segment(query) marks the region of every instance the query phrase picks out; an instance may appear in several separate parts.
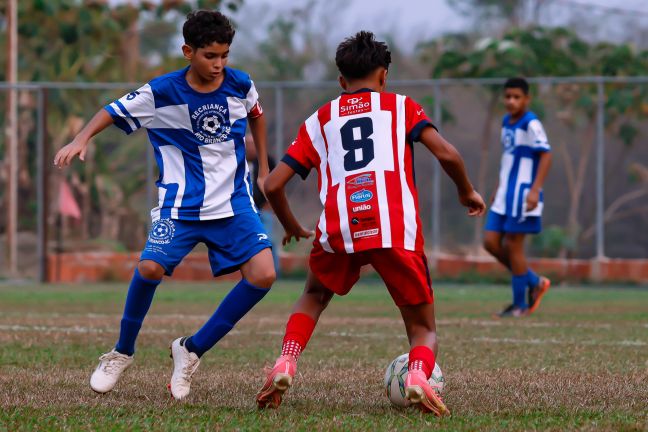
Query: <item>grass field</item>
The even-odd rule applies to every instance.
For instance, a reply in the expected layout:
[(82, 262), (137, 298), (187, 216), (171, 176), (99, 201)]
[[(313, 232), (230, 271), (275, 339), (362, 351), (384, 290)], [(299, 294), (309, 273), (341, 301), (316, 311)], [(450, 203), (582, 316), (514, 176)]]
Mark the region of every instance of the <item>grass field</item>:
[(90, 390), (87, 382), (99, 355), (115, 344), (126, 284), (62, 286), (0, 285), (0, 430), (310, 430), (525, 430), (648, 430), (648, 290), (636, 288), (597, 288), (559, 287), (551, 291), (534, 317), (516, 321), (500, 321), (490, 318), (510, 297), (507, 287), (436, 284), (437, 320), (440, 342), (439, 362), (447, 378), (445, 399), (454, 416), (440, 420), (411, 411), (392, 408), (383, 394), (382, 379), (385, 367), (396, 356), (408, 350), (400, 317), (382, 285), (374, 281), (357, 285), (349, 296), (335, 299), (323, 317), (308, 348), (301, 359), (297, 379), (279, 411), (257, 412), (253, 398), (263, 379), (263, 367), (271, 364), (279, 351), (283, 329), (292, 304), (301, 291), (302, 282), (279, 282), (265, 300), (210, 352), (204, 356), (187, 402), (173, 402), (166, 389), (172, 366), (167, 352), (170, 340), (197, 330), (229, 288), (229, 284), (193, 284), (165, 283), (159, 289), (139, 340), (136, 361), (111, 394), (97, 395)]

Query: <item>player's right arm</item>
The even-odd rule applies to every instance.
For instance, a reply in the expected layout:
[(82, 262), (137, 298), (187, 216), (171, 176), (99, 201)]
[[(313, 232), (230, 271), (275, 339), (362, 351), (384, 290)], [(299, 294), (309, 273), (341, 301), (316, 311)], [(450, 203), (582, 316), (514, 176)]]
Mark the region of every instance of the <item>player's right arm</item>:
[(113, 123), (113, 119), (110, 114), (102, 109), (93, 116), (93, 117), (83, 128), (71, 142), (59, 150), (55, 156), (54, 161), (54, 165), (60, 168), (69, 165), (74, 158), (78, 155), (80, 160), (84, 161), (90, 139)]
[(266, 197), (273, 209), (275, 214), (285, 230), (285, 234), (282, 243), (284, 245), (290, 242), (293, 236), (297, 242), (302, 238), (309, 238), (315, 233), (302, 227), (294, 215), (290, 207), (285, 191), (285, 186), (296, 173), (289, 165), (282, 161), (273, 169), (267, 177), (264, 185)]
[(69, 165), (78, 154), (80, 160), (84, 161), (88, 144), (91, 138), (109, 126), (114, 124), (128, 134), (140, 128), (150, 126), (155, 116), (155, 106), (152, 88), (148, 83), (137, 90), (129, 93), (109, 104), (97, 113), (70, 143), (59, 150), (54, 159), (54, 164), (60, 168)]
[(419, 140), (428, 148), (439, 161), (444, 170), (456, 185), (461, 204), (468, 208), (470, 216), (479, 216), (484, 214), (486, 206), (481, 196), (473, 187), (468, 177), (463, 159), (455, 147), (447, 141), (439, 134), (435, 128), (430, 126), (424, 128), (421, 132)]

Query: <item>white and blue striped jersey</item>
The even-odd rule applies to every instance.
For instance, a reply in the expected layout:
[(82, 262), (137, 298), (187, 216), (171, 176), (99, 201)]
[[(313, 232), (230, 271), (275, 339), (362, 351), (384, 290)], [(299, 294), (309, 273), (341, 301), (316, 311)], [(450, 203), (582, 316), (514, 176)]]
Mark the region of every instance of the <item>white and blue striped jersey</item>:
[(531, 211), (526, 211), (526, 197), (536, 177), (541, 152), (551, 151), (544, 128), (534, 113), (528, 111), (518, 120), (514, 123), (510, 123), (510, 114), (505, 115), (502, 122), (501, 141), (503, 152), (501, 160), (499, 179), (499, 186), (491, 210), (495, 213), (521, 219), (530, 216), (541, 216), (543, 208), (543, 194), (541, 190), (538, 206)]
[(252, 117), (260, 115), (257, 90), (247, 73), (226, 67), (224, 81), (218, 89), (209, 93), (200, 93), (191, 88), (185, 78), (188, 67), (156, 78), (138, 89), (109, 104), (105, 108), (112, 117), (116, 126), (129, 134), (140, 128), (146, 128), (153, 148), (160, 174), (156, 183), (158, 187), (158, 206), (151, 211), (152, 219), (167, 218), (186, 220), (206, 220), (223, 218), (246, 212), (257, 212), (253, 200), (248, 166), (246, 162), (244, 141), (248, 114)]

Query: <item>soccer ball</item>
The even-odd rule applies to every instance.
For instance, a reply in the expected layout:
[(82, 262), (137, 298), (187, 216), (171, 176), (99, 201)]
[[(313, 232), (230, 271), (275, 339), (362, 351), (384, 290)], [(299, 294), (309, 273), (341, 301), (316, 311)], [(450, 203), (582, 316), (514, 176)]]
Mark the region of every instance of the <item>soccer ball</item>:
[[(385, 372), (384, 385), (386, 395), (392, 404), (401, 407), (406, 407), (411, 404), (405, 397), (405, 381), (408, 371), (409, 353), (404, 353), (392, 361)], [(434, 369), (428, 382), (432, 387), (436, 388), (439, 393), (443, 391), (445, 380), (439, 365), (435, 363)]]
[(217, 117), (215, 116), (208, 116), (203, 119), (203, 123), (202, 125), (203, 129), (212, 134), (216, 133), (220, 125), (220, 123)]

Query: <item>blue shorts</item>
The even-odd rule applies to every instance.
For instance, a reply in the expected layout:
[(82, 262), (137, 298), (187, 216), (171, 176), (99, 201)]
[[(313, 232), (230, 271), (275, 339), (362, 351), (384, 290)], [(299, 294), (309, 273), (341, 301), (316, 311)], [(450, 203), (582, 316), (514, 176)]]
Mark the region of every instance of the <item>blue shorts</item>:
[(208, 248), (208, 255), (213, 275), (217, 276), (233, 272), (255, 255), (262, 250), (272, 246), (268, 236), (257, 213), (249, 212), (221, 219), (212, 220), (194, 221), (167, 219), (159, 219), (154, 222), (151, 228), (146, 245), (141, 254), (140, 260), (152, 260), (164, 267), (166, 275), (171, 275), (175, 268), (190, 251), (200, 242), (205, 243)]
[(485, 228), (485, 230), (506, 233), (521, 233), (536, 234), (541, 231), (541, 217), (537, 216), (533, 216), (527, 217), (522, 220), (511, 216), (501, 215), (490, 210), (488, 213)]

